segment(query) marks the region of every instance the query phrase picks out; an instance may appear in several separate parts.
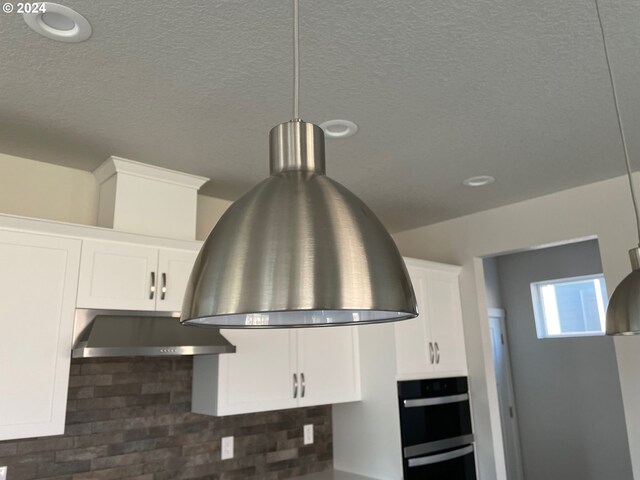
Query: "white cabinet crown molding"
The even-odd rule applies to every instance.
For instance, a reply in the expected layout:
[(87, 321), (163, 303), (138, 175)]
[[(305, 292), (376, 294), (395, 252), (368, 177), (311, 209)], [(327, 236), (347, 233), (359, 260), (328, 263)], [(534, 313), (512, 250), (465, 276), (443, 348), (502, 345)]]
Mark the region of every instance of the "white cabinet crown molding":
[(118, 231), (107, 228), (66, 223), (53, 220), (41, 219), (5, 214), (0, 214), (0, 228), (20, 231), (37, 232), (49, 235), (74, 238), (100, 240), (149, 246), (182, 250), (191, 250), (198, 251), (201, 247), (203, 242), (197, 241), (164, 238), (152, 236)]
[(165, 168), (146, 164), (115, 156), (111, 156), (92, 172), (100, 185), (117, 173), (122, 173), (143, 178), (172, 184), (190, 188), (197, 190), (209, 180), (209, 178), (188, 174)]

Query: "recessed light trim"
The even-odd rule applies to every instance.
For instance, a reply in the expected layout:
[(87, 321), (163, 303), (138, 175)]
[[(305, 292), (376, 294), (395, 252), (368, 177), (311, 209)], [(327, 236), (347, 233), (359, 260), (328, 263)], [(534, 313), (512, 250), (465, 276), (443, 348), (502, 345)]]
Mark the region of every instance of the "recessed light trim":
[(23, 18), (25, 22), (31, 29), (48, 38), (58, 41), (70, 43), (75, 43), (87, 40), (92, 35), (92, 28), (87, 19), (73, 9), (59, 4), (48, 2), (44, 2), (44, 12), (30, 13), (23, 13)]
[(358, 125), (351, 121), (347, 120), (339, 119), (332, 120), (326, 121), (320, 124), (320, 126), (324, 132), (325, 136), (331, 138), (346, 138), (351, 136), (358, 132)]
[(484, 175), (477, 176), (471, 177), (463, 181), (463, 185), (470, 187), (476, 187), (485, 186), (491, 184), (495, 182), (495, 178), (491, 176)]

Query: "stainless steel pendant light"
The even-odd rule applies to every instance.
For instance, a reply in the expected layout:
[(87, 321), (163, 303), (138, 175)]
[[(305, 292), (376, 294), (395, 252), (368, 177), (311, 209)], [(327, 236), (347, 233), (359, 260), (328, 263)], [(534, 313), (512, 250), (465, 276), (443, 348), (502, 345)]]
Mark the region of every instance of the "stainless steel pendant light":
[[(640, 334), (640, 246), (629, 250), (632, 267), (632, 271), (615, 289), (609, 301), (606, 317), (606, 334), (611, 335), (633, 335)], [(612, 91), (620, 136), (623, 149), (632, 202), (634, 207), (639, 244), (640, 245), (640, 216), (629, 157), (625, 134), (620, 111), (616, 88), (611, 66), (598, 0), (594, 0), (603, 43), (605, 57)]]
[(270, 177), (264, 180), (229, 207), (207, 238), (197, 259), (186, 290), (181, 319), (182, 324), (230, 328), (295, 327), (359, 324), (400, 320), (417, 316), (415, 295), (401, 255), (391, 237), (371, 210), (347, 189), (325, 175), (324, 134), (320, 127), (300, 120), (298, 113), (299, 75), (298, 0), (294, 0), (294, 97), (293, 120), (277, 126), (270, 131)]

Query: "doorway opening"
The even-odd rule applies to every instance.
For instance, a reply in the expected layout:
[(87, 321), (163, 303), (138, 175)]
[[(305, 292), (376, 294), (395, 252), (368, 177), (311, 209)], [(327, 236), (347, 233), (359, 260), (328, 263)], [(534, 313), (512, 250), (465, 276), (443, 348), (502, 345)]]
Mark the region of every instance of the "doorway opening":
[(604, 335), (603, 326), (607, 295), (603, 277), (598, 241), (594, 239), (483, 258), (489, 312), (488, 317), (498, 396), (507, 478), (517, 480), (559, 480), (569, 478), (592, 480), (606, 478), (633, 479), (613, 338)]

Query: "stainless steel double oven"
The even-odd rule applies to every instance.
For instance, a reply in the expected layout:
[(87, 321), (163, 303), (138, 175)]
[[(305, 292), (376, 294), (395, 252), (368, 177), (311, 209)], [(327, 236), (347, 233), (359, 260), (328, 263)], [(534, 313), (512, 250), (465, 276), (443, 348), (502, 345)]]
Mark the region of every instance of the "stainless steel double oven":
[(404, 480), (476, 480), (476, 470), (467, 377), (447, 378), (398, 382), (404, 476)]

